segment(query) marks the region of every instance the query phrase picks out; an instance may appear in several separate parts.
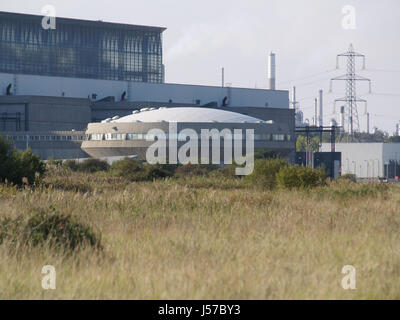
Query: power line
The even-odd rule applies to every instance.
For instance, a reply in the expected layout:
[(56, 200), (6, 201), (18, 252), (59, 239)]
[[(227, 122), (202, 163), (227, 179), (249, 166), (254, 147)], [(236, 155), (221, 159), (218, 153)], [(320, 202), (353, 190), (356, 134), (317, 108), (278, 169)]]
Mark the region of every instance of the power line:
[(367, 68), (369, 69), (364, 69), (363, 71), (381, 72), (385, 72), (394, 73), (400, 72), (400, 70), (396, 70), (384, 69), (371, 69)]
[(297, 82), (311, 78), (321, 75), (329, 73), (334, 71), (337, 69), (330, 69), (332, 70), (328, 70), (314, 74), (310, 75), (295, 79), (290, 80), (286, 80), (278, 83), (278, 85), (287, 84), (287, 83), (289, 84), (295, 82)]

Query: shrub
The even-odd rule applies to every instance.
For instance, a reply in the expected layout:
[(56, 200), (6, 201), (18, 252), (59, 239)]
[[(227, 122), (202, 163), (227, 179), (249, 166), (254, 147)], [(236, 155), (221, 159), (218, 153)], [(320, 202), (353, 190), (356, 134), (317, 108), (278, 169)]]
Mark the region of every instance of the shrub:
[(20, 216), (14, 219), (4, 218), (0, 221), (0, 243), (7, 240), (14, 244), (18, 244), (36, 246), (47, 244), (54, 248), (66, 250), (74, 250), (88, 245), (97, 248), (101, 248), (100, 240), (97, 235), (93, 232), (91, 228), (77, 221), (71, 216), (58, 213), (54, 208), (50, 208), (49, 212), (43, 211), (38, 211), (34, 212), (27, 217)]
[(66, 160), (63, 165), (64, 167), (69, 169), (73, 171), (85, 172), (92, 173), (102, 171), (106, 171), (110, 168), (109, 164), (105, 161), (97, 159), (87, 159), (80, 163), (74, 160)]
[(111, 166), (111, 171), (114, 175), (123, 177), (127, 177), (136, 176), (142, 174), (144, 170), (143, 165), (140, 161), (134, 159), (128, 158), (124, 158), (124, 159), (117, 161), (113, 162)]
[(145, 180), (152, 180), (160, 178), (164, 178), (169, 177), (173, 175), (174, 174), (169, 171), (168, 171), (161, 165), (146, 165), (144, 166), (145, 170)]
[(196, 176), (206, 176), (212, 171), (217, 169), (218, 168), (214, 165), (210, 165), (192, 164), (184, 164), (186, 165), (182, 165), (178, 166), (174, 173), (174, 176), (181, 178)]
[(324, 185), (326, 180), (326, 175), (322, 169), (314, 169), (309, 167), (297, 166), (288, 166), (280, 169), (276, 176), (276, 181), (278, 186), (282, 188), (288, 189), (301, 188), (312, 188)]
[(48, 165), (58, 167), (62, 166), (63, 162), (62, 164), (62, 160), (52, 158), (48, 158), (47, 163)]
[(106, 171), (109, 169), (110, 165), (105, 161), (97, 159), (87, 159), (80, 163), (78, 165), (78, 169), (79, 171), (92, 173), (100, 171)]
[(33, 154), (30, 149), (29, 149), (24, 152), (20, 152), (13, 147), (10, 142), (6, 141), (0, 136), (0, 181), (7, 181), (17, 185), (21, 185), (25, 182), (32, 184), (45, 173), (45, 164), (41, 161), (39, 157)]
[(73, 171), (78, 171), (79, 166), (78, 165), (77, 161), (73, 160), (66, 160), (63, 164), (64, 167)]
[(156, 165), (144, 164), (137, 160), (129, 158), (125, 158), (115, 162), (111, 166), (111, 171), (112, 175), (124, 177), (132, 181), (151, 181), (155, 179), (168, 177), (173, 175), (173, 167), (166, 165)]
[(340, 181), (347, 181), (354, 182), (358, 181), (356, 179), (356, 175), (354, 174), (345, 174), (341, 176), (337, 179)]
[(287, 161), (282, 159), (259, 159), (255, 161), (254, 168), (253, 172), (249, 175), (244, 177), (245, 183), (249, 183), (261, 186), (269, 189), (273, 189), (276, 185), (276, 176), (279, 171), (283, 168), (287, 166)]

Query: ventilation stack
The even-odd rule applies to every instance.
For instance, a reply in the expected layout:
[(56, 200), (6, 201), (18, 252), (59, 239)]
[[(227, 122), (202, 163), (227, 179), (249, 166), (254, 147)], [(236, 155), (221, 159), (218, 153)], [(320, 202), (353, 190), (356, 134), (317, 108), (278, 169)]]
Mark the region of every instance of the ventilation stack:
[(323, 90), (320, 90), (319, 93), (319, 105), (318, 120), (318, 124), (319, 126), (323, 126)]
[(340, 121), (339, 126), (341, 127), (341, 131), (343, 132), (345, 131), (344, 128), (345, 123), (344, 125), (345, 111), (345, 106), (341, 106), (340, 109)]
[(275, 90), (276, 80), (276, 73), (275, 54), (272, 52), (271, 52), (268, 57), (268, 73), (267, 71), (268, 89), (270, 90)]

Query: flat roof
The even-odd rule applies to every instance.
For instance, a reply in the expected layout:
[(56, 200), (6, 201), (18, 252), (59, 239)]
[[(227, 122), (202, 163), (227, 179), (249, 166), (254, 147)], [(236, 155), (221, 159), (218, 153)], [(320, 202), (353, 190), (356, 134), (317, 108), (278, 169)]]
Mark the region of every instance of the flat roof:
[[(167, 29), (164, 27), (149, 26), (129, 24), (109, 22), (105, 22), (101, 20), (86, 20), (60, 17), (56, 17), (56, 23), (69, 24), (94, 27), (105, 27), (119, 29), (132, 30), (146, 30), (153, 29), (153, 31), (157, 31), (161, 33)], [(39, 15), (19, 13), (8, 12), (0, 11), (0, 20), (4, 18), (9, 18), (14, 19), (20, 22), (25, 21), (39, 20), (40, 22), (43, 18), (43, 15)]]

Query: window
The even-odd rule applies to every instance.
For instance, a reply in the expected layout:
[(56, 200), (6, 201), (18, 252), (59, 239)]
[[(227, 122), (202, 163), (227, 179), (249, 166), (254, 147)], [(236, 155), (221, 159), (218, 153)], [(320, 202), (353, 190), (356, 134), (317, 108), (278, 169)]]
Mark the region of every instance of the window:
[(91, 140), (98, 141), (103, 140), (103, 134), (92, 134), (90, 135), (89, 136), (89, 140)]
[(134, 81), (162, 83), (162, 29), (143, 27), (137, 28), (132, 26), (122, 27), (116, 24), (109, 27), (102, 23), (91, 23), (87, 25), (78, 20), (74, 23), (65, 23), (61, 20), (57, 22), (57, 29), (50, 32), (43, 29), (36, 19), (29, 15), (17, 19), (5, 13), (0, 15), (0, 72), (5, 72), (13, 74), (29, 74), (96, 79)]
[(273, 134), (273, 141), (284, 141), (285, 139), (285, 135), (283, 134)]

